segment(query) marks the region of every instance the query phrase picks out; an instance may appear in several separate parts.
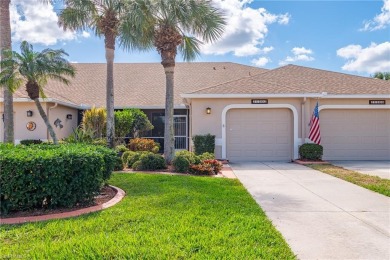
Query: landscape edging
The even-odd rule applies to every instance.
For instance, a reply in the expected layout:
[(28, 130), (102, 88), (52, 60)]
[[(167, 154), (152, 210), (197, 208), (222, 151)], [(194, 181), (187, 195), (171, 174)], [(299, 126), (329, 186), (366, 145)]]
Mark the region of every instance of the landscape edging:
[(98, 205), (73, 211), (59, 213), (43, 215), (39, 216), (17, 217), (13, 218), (0, 218), (0, 224), (18, 224), (30, 222), (36, 222), (49, 220), (54, 219), (60, 219), (74, 217), (102, 210), (113, 206), (122, 200), (126, 193), (121, 189), (117, 187), (109, 185), (109, 186), (117, 191), (116, 195), (110, 200), (100, 205)]

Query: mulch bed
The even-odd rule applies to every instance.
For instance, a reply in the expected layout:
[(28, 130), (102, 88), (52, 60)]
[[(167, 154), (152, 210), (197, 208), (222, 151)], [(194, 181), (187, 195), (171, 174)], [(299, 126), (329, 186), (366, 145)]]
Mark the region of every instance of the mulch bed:
[(108, 186), (104, 186), (101, 190), (99, 194), (94, 198), (94, 202), (90, 204), (86, 205), (76, 205), (75, 207), (69, 208), (46, 209), (39, 209), (24, 211), (11, 212), (5, 216), (1, 216), (2, 219), (8, 218), (25, 217), (46, 215), (60, 213), (69, 212), (81, 209), (99, 205), (104, 204), (104, 203), (109, 201), (113, 198), (114, 198), (117, 192), (116, 190)]

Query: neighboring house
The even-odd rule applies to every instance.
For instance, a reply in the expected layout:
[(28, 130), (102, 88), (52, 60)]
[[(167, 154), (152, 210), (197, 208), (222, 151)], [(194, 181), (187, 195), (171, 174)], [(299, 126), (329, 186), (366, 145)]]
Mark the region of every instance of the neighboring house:
[[(309, 131), (309, 123), (315, 104), (319, 101), (321, 134), (325, 160), (390, 160), (390, 82), (381, 80), (291, 65), (271, 70), (267, 70), (231, 63), (178, 63), (175, 72), (175, 132), (177, 149), (191, 149), (190, 139), (193, 135), (210, 133), (216, 136), (216, 157), (232, 161), (269, 160), (289, 161), (298, 158), (299, 145), (306, 142)], [(95, 106), (105, 106), (105, 64), (76, 64), (77, 74), (70, 87), (57, 83), (49, 84), (46, 90), (47, 95), (46, 106), (51, 122), (61, 119), (63, 127), (54, 127), (60, 139), (67, 136), (77, 124), (82, 110)], [(163, 142), (163, 130), (165, 91), (164, 73), (160, 64), (115, 64), (115, 109), (134, 107), (143, 109), (155, 127), (148, 136)], [(46, 129), (33, 103), (27, 101), (24, 91), (20, 90), (15, 95), (15, 121), (16, 139), (38, 138), (47, 139)], [(36, 131), (27, 131), (26, 124), (31, 121), (36, 122)], [(27, 118), (27, 110), (33, 111), (33, 117)], [(66, 115), (72, 115), (72, 119), (66, 119)], [(212, 111), (206, 113), (207, 108)]]

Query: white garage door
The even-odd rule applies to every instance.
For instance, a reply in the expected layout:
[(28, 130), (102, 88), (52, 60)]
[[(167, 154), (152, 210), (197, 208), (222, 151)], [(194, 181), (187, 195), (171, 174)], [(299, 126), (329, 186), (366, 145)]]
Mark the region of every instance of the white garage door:
[(390, 160), (390, 110), (386, 109), (377, 109), (373, 110), (367, 109), (363, 110), (320, 110), (320, 125), (322, 140), (322, 144), (324, 148), (324, 154), (323, 159), (328, 160)]
[(292, 146), (292, 126), (293, 122), (292, 117), (292, 112), (288, 109), (232, 109), (227, 112), (227, 124), (226, 128), (227, 146), (227, 157), (231, 162), (250, 161), (291, 161), (293, 149)]

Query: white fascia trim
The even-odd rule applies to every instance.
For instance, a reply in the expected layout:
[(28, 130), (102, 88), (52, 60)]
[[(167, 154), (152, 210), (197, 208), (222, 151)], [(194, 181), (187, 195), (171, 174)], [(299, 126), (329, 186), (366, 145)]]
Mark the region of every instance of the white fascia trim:
[(375, 95), (373, 94), (353, 94), (349, 95), (345, 94), (341, 95), (329, 95), (325, 93), (319, 93), (297, 94), (268, 94), (264, 93), (254, 94), (181, 94), (181, 98), (300, 98), (304, 97), (309, 98), (330, 98), (334, 99), (337, 98), (342, 99), (349, 98), (353, 98), (357, 99), (362, 98), (390, 98), (390, 95), (384, 94)]
[(390, 105), (322, 105), (318, 107), (319, 111), (326, 109), (390, 109)]
[(226, 148), (226, 118), (227, 112), (231, 109), (242, 108), (259, 109), (282, 108), (286, 108), (290, 109), (293, 113), (293, 159), (298, 159), (298, 146), (300, 142), (300, 140), (298, 137), (298, 112), (296, 108), (292, 105), (288, 104), (268, 104), (264, 105), (244, 104), (233, 104), (225, 107), (222, 112), (222, 157), (223, 159), (227, 159), (226, 157), (227, 153)]
[[(57, 103), (61, 105), (78, 109), (82, 109), (84, 107), (73, 103), (67, 102), (66, 102), (59, 100), (51, 98), (44, 98), (46, 99), (39, 98), (39, 101), (43, 103)], [(29, 98), (14, 98), (13, 100), (15, 103), (30, 102), (35, 102)], [(2, 98), (1, 97), (0, 102), (2, 102), (5, 100)]]
[[(63, 101), (51, 98), (44, 98), (46, 99), (39, 98), (39, 101), (43, 103), (45, 102), (48, 103), (48, 102), (53, 103), (57, 103), (61, 105), (70, 107), (83, 110), (92, 108), (92, 106), (91, 105), (83, 104), (78, 105), (73, 103)], [(116, 106), (113, 108), (118, 109), (136, 108), (143, 109), (165, 109), (165, 107), (163, 106)], [(35, 102), (29, 98), (14, 98), (13, 101), (17, 103), (30, 102)], [(174, 109), (188, 109), (188, 107), (184, 104), (174, 105)], [(2, 102), (5, 100), (2, 98), (0, 98), (0, 102)]]
[[(131, 108), (146, 109), (165, 109), (165, 106), (115, 106), (115, 109), (127, 109)], [(178, 105), (176, 105), (175, 104), (174, 109), (188, 109), (188, 107), (186, 105), (182, 104)]]

